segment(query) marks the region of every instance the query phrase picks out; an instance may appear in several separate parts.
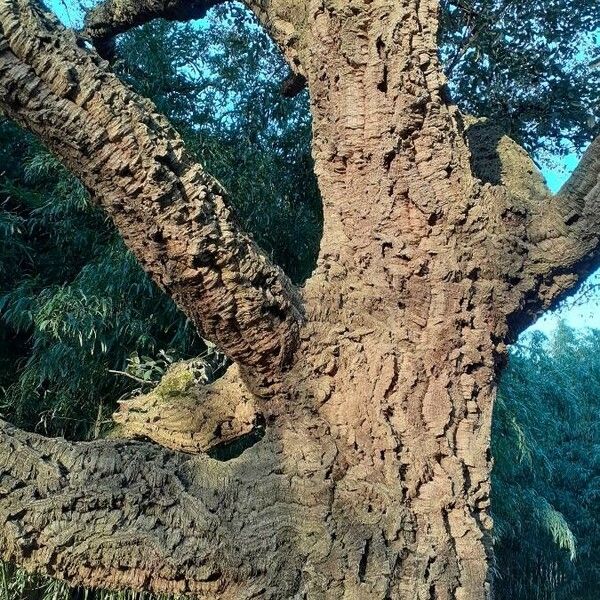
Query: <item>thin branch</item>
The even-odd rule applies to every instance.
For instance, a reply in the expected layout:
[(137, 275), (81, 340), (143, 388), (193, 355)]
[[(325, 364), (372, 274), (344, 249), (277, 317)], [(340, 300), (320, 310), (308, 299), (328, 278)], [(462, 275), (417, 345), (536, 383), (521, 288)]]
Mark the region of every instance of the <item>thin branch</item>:
[(107, 0), (91, 10), (86, 16), (85, 23), (85, 32), (93, 41), (100, 54), (108, 58), (114, 53), (113, 38), (119, 34), (157, 18), (178, 21), (185, 21), (202, 18), (211, 7), (221, 4), (225, 0), (138, 0), (127, 2), (120, 0)]
[[(514, 4), (515, 0), (508, 0), (500, 9), (497, 14), (487, 18), (482, 17), (482, 21), (479, 26), (474, 27), (469, 34), (464, 40), (453, 57), (449, 62), (449, 64), (445, 71), (447, 77), (451, 77), (454, 70), (466, 53), (486, 30), (493, 24), (498, 22), (504, 15), (509, 8)], [(465, 11), (464, 6), (457, 3), (456, 6)], [(468, 13), (470, 20), (475, 13), (472, 11)], [(468, 28), (470, 23), (466, 24)]]
[(147, 385), (157, 384), (159, 382), (152, 380), (145, 380), (123, 371), (109, 369), (108, 372), (112, 374), (115, 374), (127, 377), (137, 382), (142, 384)]

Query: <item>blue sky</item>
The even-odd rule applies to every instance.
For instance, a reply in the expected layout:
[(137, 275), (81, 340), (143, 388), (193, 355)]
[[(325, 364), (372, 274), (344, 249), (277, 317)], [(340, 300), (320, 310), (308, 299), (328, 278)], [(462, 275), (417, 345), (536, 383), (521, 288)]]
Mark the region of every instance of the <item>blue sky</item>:
[[(591, 327), (600, 329), (600, 296), (597, 292), (584, 299), (580, 294), (570, 298), (558, 309), (543, 316), (530, 330), (539, 330), (549, 333), (554, 329), (559, 321), (563, 320), (572, 327), (578, 328)], [(81, 23), (82, 13), (77, 0), (47, 0), (47, 4), (67, 26), (78, 27)], [(545, 169), (543, 173), (551, 190), (556, 193), (578, 164), (578, 157), (573, 155), (565, 158), (561, 169), (557, 170)], [(600, 269), (589, 278), (592, 282), (600, 284)], [(86, 4), (94, 4), (93, 0), (81, 0)]]

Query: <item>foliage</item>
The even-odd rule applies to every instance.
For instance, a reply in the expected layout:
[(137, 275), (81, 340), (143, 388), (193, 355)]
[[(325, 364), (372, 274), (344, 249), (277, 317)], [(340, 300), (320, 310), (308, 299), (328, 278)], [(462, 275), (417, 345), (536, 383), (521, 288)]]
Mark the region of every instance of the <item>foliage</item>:
[(549, 341), (539, 332), (526, 336), (511, 352), (509, 365), (503, 376), (496, 406), (492, 437), (494, 459), (492, 508), (494, 513), (498, 580), (497, 593), (499, 599), (568, 600), (595, 600), (600, 584), (600, 565), (597, 559), (600, 548), (600, 422), (598, 418), (600, 407), (600, 331), (589, 331), (579, 334), (561, 324)]
[(600, 3), (594, 0), (442, 0), (441, 50), (454, 99), (463, 110), (470, 114), (489, 117), (501, 124), (507, 133), (536, 156), (538, 162), (553, 165), (568, 153), (579, 153), (600, 131), (600, 70), (594, 65), (600, 53)]

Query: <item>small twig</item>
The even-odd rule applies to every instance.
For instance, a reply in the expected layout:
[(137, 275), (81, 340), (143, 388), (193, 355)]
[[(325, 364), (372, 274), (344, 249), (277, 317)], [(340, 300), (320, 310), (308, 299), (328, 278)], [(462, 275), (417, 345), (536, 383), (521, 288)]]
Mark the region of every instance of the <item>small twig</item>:
[(109, 368), (108, 372), (114, 374), (121, 375), (129, 378), (139, 383), (140, 383), (147, 385), (156, 384), (159, 382), (152, 380), (145, 380), (132, 375), (126, 372), (115, 370), (110, 370)]

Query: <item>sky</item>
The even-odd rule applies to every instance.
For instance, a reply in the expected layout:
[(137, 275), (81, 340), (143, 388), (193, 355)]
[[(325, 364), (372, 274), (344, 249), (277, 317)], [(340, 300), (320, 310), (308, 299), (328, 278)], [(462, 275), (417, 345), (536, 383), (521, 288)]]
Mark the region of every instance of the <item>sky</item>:
[[(563, 303), (559, 308), (541, 317), (525, 334), (534, 330), (540, 330), (547, 334), (551, 333), (561, 320), (570, 326), (579, 329), (588, 327), (600, 329), (600, 292), (584, 294), (576, 294)], [(48, 7), (53, 10), (65, 25), (73, 27), (80, 26), (82, 14), (73, 0), (47, 0)], [(577, 155), (566, 156), (559, 170), (544, 169), (542, 172), (547, 181), (549, 187), (553, 192), (557, 192), (576, 167), (578, 162)], [(589, 282), (600, 284), (600, 270), (590, 276)]]

